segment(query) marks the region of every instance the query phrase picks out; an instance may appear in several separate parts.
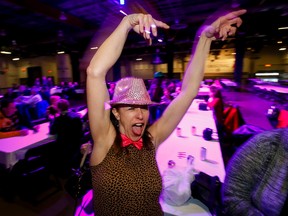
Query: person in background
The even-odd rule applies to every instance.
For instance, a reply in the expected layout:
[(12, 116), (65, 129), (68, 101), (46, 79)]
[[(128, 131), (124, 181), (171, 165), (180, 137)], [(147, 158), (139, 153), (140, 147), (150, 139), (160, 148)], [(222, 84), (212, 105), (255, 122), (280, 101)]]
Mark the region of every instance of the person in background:
[[(152, 79), (151, 84), (148, 91), (150, 97), (153, 102), (161, 103), (161, 98), (164, 94), (163, 88), (164, 84), (165, 78), (164, 74), (161, 72), (159, 71), (154, 73), (154, 78)], [(157, 106), (150, 106), (149, 109), (150, 115), (149, 119), (150, 118), (149, 122), (152, 124), (154, 122), (158, 119), (158, 110), (161, 109)]]
[[(219, 18), (210, 25), (200, 30), (200, 34), (196, 37), (198, 41), (183, 79), (182, 90), (178, 97), (173, 100), (159, 119), (151, 125), (148, 125), (149, 113), (148, 106), (154, 104), (150, 98), (143, 80), (138, 78), (131, 77), (123, 78), (117, 82), (112, 100), (110, 100), (106, 82), (106, 74), (119, 58), (130, 30), (142, 35), (151, 45), (152, 41), (151, 36), (157, 37), (157, 28), (169, 29), (168, 25), (155, 19), (149, 14), (133, 14), (125, 16), (117, 27), (99, 48), (93, 57), (87, 69), (87, 95), (89, 122), (94, 144), (90, 158), (90, 166), (92, 177), (95, 215), (139, 215), (143, 216), (164, 215), (159, 202), (159, 198), (162, 188), (162, 180), (156, 162), (156, 151), (159, 146), (174, 130), (179, 123), (194, 99), (197, 95), (203, 76), (205, 63), (214, 35), (218, 34), (224, 40), (235, 33), (237, 27), (241, 25), (240, 15), (244, 14), (247, 10), (240, 10), (228, 14)], [(112, 109), (107, 108), (107, 101)]]
[(49, 99), (50, 104), (47, 108), (46, 113), (49, 120), (51, 120), (59, 116), (60, 114), (60, 113), (58, 109), (57, 104), (61, 98), (59, 95), (51, 95)]
[(0, 138), (7, 138), (17, 136), (25, 136), (29, 134), (28, 128), (25, 128), (21, 118), (20, 117), (18, 112), (16, 106), (15, 102), (11, 99), (4, 99), (1, 101), (0, 120)]
[(50, 100), (49, 102), (50, 98), (50, 90), (47, 85), (46, 86), (42, 86), (39, 92), (39, 93), (43, 100), (47, 101), (49, 104)]
[(37, 86), (33, 86), (31, 89), (31, 95), (27, 96), (18, 96), (20, 97), (16, 98), (16, 101), (24, 104), (30, 105), (31, 108), (35, 107), (38, 102), (42, 101), (42, 98), (39, 92), (39, 88)]
[(41, 84), (42, 88), (43, 86), (48, 87), (48, 81), (46, 76), (42, 76), (41, 80)]
[(115, 83), (114, 82), (110, 82), (109, 85), (109, 90), (108, 88), (110, 99), (114, 98), (113, 97), (113, 96), (115, 89)]
[(50, 89), (54, 87), (55, 85), (53, 81), (52, 77), (47, 77), (47, 85), (48, 89)]
[(17, 96), (17, 92), (16, 94), (13, 90), (13, 88), (9, 88), (5, 91), (7, 92), (3, 95), (3, 98), (10, 99), (15, 99)]
[(18, 89), (17, 96), (17, 97), (22, 96), (27, 96), (31, 95), (31, 92), (29, 88), (25, 85), (20, 85)]
[(41, 81), (39, 77), (37, 77), (34, 82), (34, 86), (36, 86), (36, 87), (40, 88), (41, 84)]
[(76, 89), (80, 89), (80, 87), (79, 83), (75, 81), (73, 84), (75, 90)]
[(72, 173), (72, 168), (76, 168), (79, 166), (81, 157), (80, 148), (81, 144), (81, 140), (83, 136), (82, 125), (82, 121), (79, 115), (75, 112), (69, 111), (70, 104), (69, 104), (68, 100), (64, 99), (60, 99), (57, 103), (57, 109), (60, 115), (54, 118), (55, 119), (50, 119), (50, 123), (49, 130), (51, 135), (57, 135), (56, 141), (56, 145), (53, 154), (52, 168), (57, 175), (64, 178), (68, 176)]
[(174, 91), (171, 95), (173, 98), (174, 99), (180, 94), (181, 90), (181, 82), (178, 82), (176, 85), (175, 89), (175, 93)]
[(240, 215), (277, 216), (287, 215), (288, 209), (288, 139), (288, 128), (282, 129), (275, 129), (258, 134), (249, 140), (240, 147), (228, 163), (225, 180), (222, 186), (222, 193), (223, 207), (225, 215), (231, 215), (236, 216)]
[(225, 136), (224, 117), (223, 113), (224, 111), (224, 103), (222, 95), (221, 90), (214, 86), (210, 86), (210, 92), (208, 102), (207, 104), (209, 108), (213, 111), (213, 116), (215, 121), (219, 139), (220, 143), (223, 144)]

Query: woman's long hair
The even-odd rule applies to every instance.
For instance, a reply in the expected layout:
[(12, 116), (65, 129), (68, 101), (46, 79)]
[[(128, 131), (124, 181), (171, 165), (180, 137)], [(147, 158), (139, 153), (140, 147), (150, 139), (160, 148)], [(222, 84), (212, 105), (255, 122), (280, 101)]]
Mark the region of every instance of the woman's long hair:
[[(112, 112), (112, 108), (111, 107), (110, 115), (110, 119), (114, 127), (116, 132), (116, 136), (114, 141), (114, 145), (113, 145), (117, 155), (121, 155), (124, 151), (128, 154), (130, 153), (127, 151), (127, 147), (123, 148), (122, 145), (122, 140), (119, 128), (119, 122), (116, 118)], [(152, 139), (152, 135), (148, 132), (147, 128), (148, 129), (150, 125), (147, 125), (145, 129), (144, 133), (142, 137), (143, 143), (143, 148), (147, 149), (148, 150), (152, 150), (153, 146)], [(117, 109), (119, 108), (115, 107), (113, 107)]]

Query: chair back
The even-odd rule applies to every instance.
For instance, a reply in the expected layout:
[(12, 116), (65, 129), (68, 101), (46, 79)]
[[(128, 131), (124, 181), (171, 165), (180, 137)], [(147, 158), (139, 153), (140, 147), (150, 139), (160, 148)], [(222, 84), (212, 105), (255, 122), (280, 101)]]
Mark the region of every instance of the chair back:
[(195, 175), (195, 179), (191, 184), (191, 193), (193, 198), (199, 200), (207, 206), (212, 215), (220, 215), (220, 214), (222, 210), (221, 189), (222, 184), (220, 181), (218, 176), (211, 176), (203, 172), (199, 172), (201, 173)]
[(11, 172), (12, 180), (14, 187), (16, 187), (16, 193), (23, 199), (32, 202), (33, 204), (37, 204), (43, 201), (55, 193), (61, 190), (61, 185), (57, 178), (53, 176), (49, 169), (48, 162), (48, 152), (49, 145), (54, 144), (51, 142), (28, 150), (25, 155), (24, 159), (17, 162), (13, 167)]

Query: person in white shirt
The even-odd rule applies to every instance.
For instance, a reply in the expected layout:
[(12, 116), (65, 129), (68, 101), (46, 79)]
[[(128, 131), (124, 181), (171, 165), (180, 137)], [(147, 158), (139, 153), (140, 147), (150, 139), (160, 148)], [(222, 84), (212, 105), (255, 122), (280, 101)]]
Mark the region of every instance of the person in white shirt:
[(35, 107), (38, 102), (42, 101), (42, 98), (40, 94), (39, 95), (38, 87), (34, 86), (31, 89), (31, 95), (29, 96), (22, 96), (20, 97), (20, 101), (25, 104), (29, 104), (31, 107)]

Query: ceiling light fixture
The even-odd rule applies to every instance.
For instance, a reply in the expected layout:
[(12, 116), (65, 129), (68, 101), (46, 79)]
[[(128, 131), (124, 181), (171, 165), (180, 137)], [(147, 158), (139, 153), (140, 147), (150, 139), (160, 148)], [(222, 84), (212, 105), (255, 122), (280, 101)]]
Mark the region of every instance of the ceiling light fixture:
[(278, 30), (284, 30), (288, 29), (288, 27), (279, 27)]
[(255, 73), (256, 76), (279, 76), (279, 73)]
[(123, 10), (120, 10), (119, 12), (126, 16), (127, 16), (127, 12), (126, 14)]
[(0, 51), (1, 54), (13, 54), (11, 52), (5, 51)]
[(120, 0), (120, 5), (125, 5), (125, 0)]

